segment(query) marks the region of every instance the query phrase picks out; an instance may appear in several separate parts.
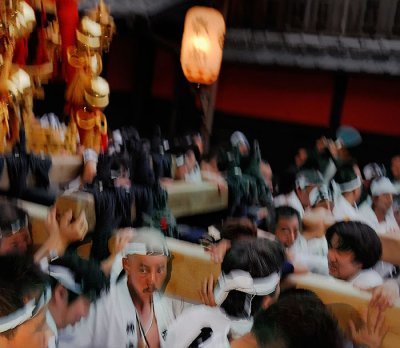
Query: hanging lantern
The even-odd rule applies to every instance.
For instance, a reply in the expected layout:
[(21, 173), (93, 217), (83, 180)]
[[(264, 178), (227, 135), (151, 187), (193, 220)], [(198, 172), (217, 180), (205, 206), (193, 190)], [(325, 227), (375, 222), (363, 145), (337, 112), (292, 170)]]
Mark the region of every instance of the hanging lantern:
[(195, 6), (186, 13), (181, 52), (181, 63), (184, 74), (190, 82), (208, 85), (214, 83), (217, 79), (219, 74), (222, 58), (223, 47), (225, 31), (225, 23), (222, 14), (213, 8)]

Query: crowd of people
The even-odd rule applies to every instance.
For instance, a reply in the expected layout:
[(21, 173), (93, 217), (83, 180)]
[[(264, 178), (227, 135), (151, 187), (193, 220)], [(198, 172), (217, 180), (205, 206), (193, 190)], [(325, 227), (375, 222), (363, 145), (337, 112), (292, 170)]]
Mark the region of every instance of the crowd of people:
[[(75, 221), (69, 211), (57, 220), (55, 208), (51, 209), (46, 224), (50, 238), (38, 249), (33, 251), (28, 214), (9, 201), (1, 202), (0, 210), (0, 348), (39, 347), (126, 348), (229, 347), (240, 348), (381, 347), (388, 329), (384, 312), (399, 299), (400, 277), (399, 266), (382, 261), (381, 235), (400, 235), (400, 155), (393, 157), (390, 178), (382, 164), (371, 163), (361, 169), (352, 155), (352, 147), (362, 146), (361, 134), (348, 126), (339, 130), (337, 139), (319, 138), (314, 149), (300, 149), (291, 168), (283, 173), (273, 173), (270, 165), (263, 159), (257, 141), (251, 146), (245, 135), (238, 131), (231, 135), (229, 149), (206, 152), (200, 135), (191, 135), (185, 146), (181, 144), (171, 151), (158, 132), (152, 141), (145, 142), (133, 131), (114, 132), (109, 153), (100, 157), (91, 151), (85, 151), (85, 165), (80, 176), (68, 185), (67, 191), (86, 190), (93, 193), (130, 195), (139, 208), (135, 229), (123, 228), (117, 232), (115, 246), (111, 254), (103, 250), (111, 236), (110, 232), (100, 233), (99, 228), (132, 227), (126, 219), (119, 219), (116, 226), (106, 224), (110, 207), (106, 204), (95, 231), (102, 247), (88, 260), (81, 259), (70, 245), (86, 236), (88, 228), (84, 213)], [(195, 184), (204, 180), (212, 182), (221, 190), (228, 190), (229, 198), (224, 221), (209, 229), (207, 252), (213, 262), (221, 264), (221, 273), (217, 280), (211, 275), (197, 286), (202, 304), (168, 296), (163, 292), (171, 270), (172, 256), (165, 237), (180, 237), (179, 228), (168, 209), (163, 187), (178, 179)], [(347, 321), (348, 331), (340, 326), (332, 311), (311, 291), (285, 287), (285, 278), (291, 274), (304, 274), (309, 272), (346, 282), (358, 289), (372, 294), (365, 317), (359, 322)], [(140, 201), (146, 193), (152, 197), (150, 206)], [(116, 211), (122, 206), (112, 203)], [(168, 229), (163, 225), (168, 216)]]

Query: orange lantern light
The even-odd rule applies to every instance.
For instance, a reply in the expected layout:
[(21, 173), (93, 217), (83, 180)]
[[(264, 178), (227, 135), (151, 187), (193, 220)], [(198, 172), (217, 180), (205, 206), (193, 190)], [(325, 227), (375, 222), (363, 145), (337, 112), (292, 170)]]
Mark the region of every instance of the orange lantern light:
[(185, 19), (184, 31), (182, 40), (181, 55), (181, 65), (185, 76), (190, 82), (208, 85), (214, 83), (217, 79), (219, 74), (222, 58), (225, 30), (226, 30), (225, 23), (222, 14), (214, 8), (196, 6), (190, 9), (187, 13)]

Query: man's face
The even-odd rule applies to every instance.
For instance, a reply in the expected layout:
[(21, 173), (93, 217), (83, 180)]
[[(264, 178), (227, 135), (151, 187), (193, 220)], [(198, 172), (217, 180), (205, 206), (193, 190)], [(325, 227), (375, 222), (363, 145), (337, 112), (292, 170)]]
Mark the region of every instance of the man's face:
[(299, 231), (299, 221), (297, 217), (298, 216), (288, 217), (289, 218), (280, 217), (277, 222), (275, 229), (275, 236), (286, 248), (290, 248), (294, 243), (298, 235)]
[(386, 212), (390, 209), (393, 203), (393, 195), (389, 193), (385, 193), (378, 196), (374, 196), (373, 199), (373, 203), (374, 207), (383, 211)]
[(273, 186), (272, 179), (273, 175), (271, 167), (269, 164), (262, 162), (260, 164), (260, 168), (261, 174), (265, 180), (269, 187), (271, 192), (273, 191)]
[(249, 153), (249, 148), (246, 143), (242, 142), (240, 142), (238, 146), (240, 154), (243, 156), (247, 156)]
[(22, 228), (17, 232), (9, 236), (0, 239), (0, 255), (5, 255), (15, 253), (22, 254), (26, 253), (31, 243), (31, 239), (29, 233), (28, 228)]
[(314, 208), (321, 208), (325, 209), (329, 211), (332, 211), (334, 207), (334, 203), (331, 201), (327, 199), (326, 199), (319, 201), (315, 206)]
[(45, 314), (47, 310), (47, 306), (45, 306), (36, 316), (17, 327), (15, 334), (10, 340), (5, 339), (4, 337), (0, 337), (0, 346), (6, 348), (48, 348), (48, 340), (52, 333), (48, 326), (47, 326)]
[(310, 202), (309, 197), (310, 193), (314, 188), (318, 186), (319, 185), (311, 185), (307, 186), (303, 189), (298, 188), (296, 189), (297, 193), (297, 195), (301, 203), (304, 208), (310, 207)]
[(396, 180), (399, 180), (400, 178), (400, 156), (394, 156), (391, 162), (391, 169), (393, 176)]
[(354, 253), (349, 250), (344, 251), (338, 249), (340, 244), (340, 240), (337, 234), (333, 234), (332, 238), (329, 244), (328, 257), (328, 261), (329, 271), (330, 275), (336, 278), (347, 281), (358, 273), (362, 269), (362, 265), (358, 262), (354, 260)]
[(75, 324), (88, 315), (90, 305), (90, 301), (84, 296), (80, 296), (70, 303), (66, 303), (64, 310), (63, 320), (62, 325), (59, 329), (65, 328), (66, 326)]
[(150, 299), (155, 291), (160, 289), (163, 285), (167, 275), (167, 267), (168, 257), (161, 255), (144, 255), (129, 255), (123, 259), (123, 265), (128, 277), (128, 283), (139, 297), (144, 300)]

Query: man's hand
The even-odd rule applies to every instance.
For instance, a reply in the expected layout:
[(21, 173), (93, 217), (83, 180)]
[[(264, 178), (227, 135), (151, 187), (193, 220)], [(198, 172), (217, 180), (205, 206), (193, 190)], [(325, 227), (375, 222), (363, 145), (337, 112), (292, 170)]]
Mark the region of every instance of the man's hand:
[(52, 207), (49, 211), (46, 222), (46, 227), (49, 237), (38, 250), (35, 254), (34, 258), (37, 263), (44, 257), (48, 257), (52, 255), (62, 256), (67, 248), (71, 243), (79, 240), (83, 240), (88, 230), (88, 225), (85, 214), (83, 211), (76, 221), (72, 222), (72, 211), (70, 210), (65, 213), (58, 222), (56, 218), (56, 208)]
[(83, 240), (88, 232), (88, 224), (86, 218), (85, 212), (83, 210), (79, 217), (72, 223), (72, 211), (68, 209), (61, 218), (59, 223), (60, 235), (61, 240), (69, 244), (76, 241)]
[(132, 240), (135, 234), (135, 230), (131, 228), (124, 228), (124, 229), (117, 230), (119, 231), (115, 234), (115, 242), (112, 248), (112, 250), (110, 250), (112, 256), (115, 256), (124, 250), (125, 246)]
[(118, 254), (123, 251), (125, 247), (133, 238), (135, 234), (135, 230), (132, 228), (126, 228), (118, 230), (115, 236), (115, 240), (112, 244), (109, 257), (101, 262), (101, 268), (104, 274), (108, 276), (110, 275), (113, 265)]
[(229, 240), (223, 239), (217, 244), (211, 245), (208, 249), (209, 252), (211, 257), (212, 261), (216, 263), (222, 263), (224, 257), (227, 252), (231, 247), (231, 243)]
[(384, 312), (379, 307), (375, 306), (370, 302), (368, 309), (363, 315), (364, 324), (361, 328), (357, 329), (353, 321), (351, 319), (349, 323), (350, 329), (353, 342), (358, 345), (366, 346), (369, 348), (380, 348), (382, 344), (384, 338), (388, 331), (388, 327), (385, 322)]
[(396, 281), (391, 279), (392, 280), (385, 281), (382, 285), (377, 287), (373, 289), (373, 295), (371, 300), (371, 304), (379, 308), (383, 311), (389, 307), (393, 307), (396, 300), (399, 299), (399, 286)]
[(211, 273), (209, 277), (204, 279), (201, 289), (200, 288), (199, 293), (202, 303), (206, 305), (211, 307), (215, 307), (217, 305), (216, 304), (213, 291), (214, 287), (214, 278), (212, 274)]

